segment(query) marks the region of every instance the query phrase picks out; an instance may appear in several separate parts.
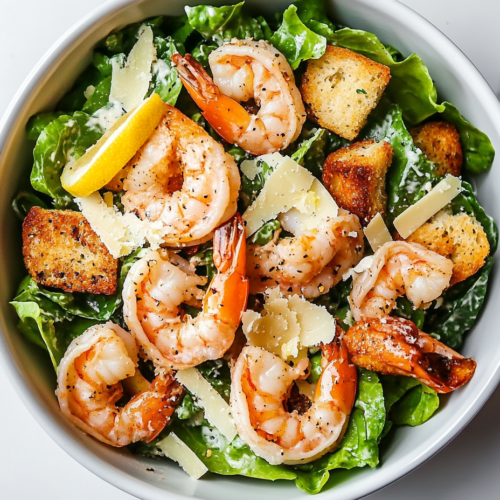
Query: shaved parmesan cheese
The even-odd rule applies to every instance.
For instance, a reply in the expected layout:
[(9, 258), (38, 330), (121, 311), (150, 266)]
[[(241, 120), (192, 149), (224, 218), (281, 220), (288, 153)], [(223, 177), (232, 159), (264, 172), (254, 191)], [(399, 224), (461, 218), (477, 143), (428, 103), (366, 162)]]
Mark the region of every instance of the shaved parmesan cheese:
[(380, 213), (377, 213), (375, 217), (371, 220), (367, 227), (364, 229), (364, 233), (374, 252), (378, 250), (382, 246), (386, 243), (392, 241), (391, 235)]
[(91, 227), (100, 238), (115, 259), (129, 254), (135, 249), (144, 245), (147, 240), (153, 250), (158, 249), (163, 242), (164, 230), (161, 221), (154, 222), (142, 221), (131, 213), (122, 214), (113, 206), (108, 206), (97, 191), (86, 197), (74, 199), (82, 213), (89, 223)]
[(199, 371), (193, 368), (178, 371), (176, 375), (177, 380), (198, 398), (198, 403), (204, 408), (205, 416), (209, 423), (218, 429), (230, 442), (236, 437), (237, 433), (236, 427), (230, 414), (230, 410), (229, 406), (222, 397), (202, 375)]
[(266, 293), (266, 299), (262, 313), (258, 313), (254, 311), (246, 311), (242, 319), (244, 332), (250, 345), (261, 347), (279, 356), (286, 361), (298, 361), (307, 355), (307, 348), (323, 343), (327, 344), (332, 341), (335, 335), (335, 320), (325, 308), (311, 303), (297, 295), (287, 298), (283, 297), (278, 287)]
[(297, 295), (293, 295), (288, 301), (289, 307), (297, 316), (297, 320), (300, 326), (300, 332), (299, 337), (301, 346), (308, 347), (316, 346), (321, 343), (330, 344), (333, 340), (335, 335), (336, 325), (335, 320), (324, 307), (312, 303)]
[(276, 218), (281, 214), (293, 216), (296, 220), (301, 230), (308, 230), (317, 227), (318, 223), (328, 217), (336, 217), (338, 213), (338, 206), (325, 187), (306, 170), (289, 157), (284, 157), (278, 153), (264, 155), (255, 160), (250, 160), (243, 162), (241, 167), (244, 174), (252, 180), (261, 170), (259, 163), (264, 161), (275, 169), (266, 182), (258, 197), (243, 215), (246, 225), (246, 234), (250, 236), (268, 221)]
[[(262, 314), (252, 311), (248, 311), (243, 314), (242, 321), (243, 330), (250, 344), (256, 346), (261, 347), (281, 357), (286, 360), (299, 358), (299, 350), (298, 345), (300, 330), (300, 326), (298, 322), (296, 313), (290, 310), (288, 306), (288, 300), (282, 297), (278, 288), (272, 290), (272, 296), (267, 296)], [(304, 357), (306, 353), (302, 352), (300, 357)]]
[(286, 212), (295, 206), (302, 198), (312, 185), (314, 178), (308, 171), (299, 165), (290, 158), (286, 158), (283, 162), (279, 164), (267, 180), (262, 190), (254, 202), (243, 215), (246, 225), (246, 234), (249, 236), (256, 232), (261, 226), (270, 220), (274, 219), (281, 213)]
[(116, 59), (111, 59), (112, 67), (112, 77), (109, 101), (119, 101), (127, 112), (140, 104), (147, 94), (152, 77), (151, 68), (156, 55), (156, 51), (153, 41), (153, 32), (150, 26), (145, 26), (136, 43), (132, 49), (123, 68)]
[(206, 473), (208, 469), (205, 465), (189, 447), (175, 434), (172, 431), (168, 436), (156, 444), (166, 456), (179, 464), (186, 473), (190, 475), (192, 479), (198, 479)]
[(401, 237), (406, 239), (417, 229), (438, 212), (452, 201), (461, 191), (461, 182), (459, 178), (449, 175), (440, 182), (425, 196), (407, 209), (394, 220), (394, 225)]
[(365, 257), (355, 266), (355, 267), (348, 270), (342, 277), (344, 281), (345, 281), (351, 277), (355, 278), (354, 277), (354, 274), (359, 274), (369, 269), (370, 269), (371, 265), (373, 261), (374, 257), (373, 255)]

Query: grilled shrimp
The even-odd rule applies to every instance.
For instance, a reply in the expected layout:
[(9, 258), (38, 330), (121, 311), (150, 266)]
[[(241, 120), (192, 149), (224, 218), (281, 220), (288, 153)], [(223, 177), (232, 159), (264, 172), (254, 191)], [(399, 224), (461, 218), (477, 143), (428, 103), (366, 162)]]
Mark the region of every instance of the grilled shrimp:
[(354, 276), (353, 283), (353, 288), (349, 299), (353, 316), (356, 321), (366, 318), (379, 318), (389, 314), (395, 306), (397, 297), (405, 294), (416, 308), (424, 306), (439, 297), (445, 288), (449, 286), (453, 268), (452, 261), (418, 244), (401, 241), (393, 241), (385, 244), (375, 252), (370, 268)]
[[(58, 387), (56, 391), (62, 414), (71, 422), (86, 433), (103, 442), (112, 446), (121, 447), (140, 440), (150, 442), (160, 433), (169, 421), (184, 389), (168, 374), (158, 375), (151, 384), (136, 371), (137, 361), (137, 348), (132, 336), (117, 325), (109, 322), (91, 327), (79, 337), (72, 341), (59, 365), (57, 373)], [(115, 404), (124, 395), (123, 386), (135, 393), (131, 400), (123, 407), (119, 407)]]
[[(156, 365), (170, 369), (182, 369), (198, 365), (204, 361), (222, 357), (232, 344), (247, 302), (248, 292), (245, 263), (245, 233), (241, 217), (237, 215), (216, 230), (214, 238), (214, 262), (218, 272), (210, 284), (206, 293), (197, 286), (206, 284), (206, 278), (197, 276), (189, 263), (171, 251), (151, 252), (133, 265), (125, 281), (123, 292), (125, 321), (143, 351)], [(204, 305), (202, 310), (194, 319), (180, 308), (182, 303), (194, 306)]]
[(357, 264), (363, 255), (364, 244), (363, 233), (358, 217), (341, 210), (338, 217), (321, 221), (315, 229), (301, 231), (297, 212), (293, 210), (280, 217), (281, 227), (294, 234), (293, 238), (279, 239), (279, 231), (275, 233), (273, 240), (265, 245), (249, 245), (247, 252), (247, 265), (250, 282), (250, 290), (252, 294), (260, 293), (278, 285), (284, 294), (301, 294), (307, 298), (313, 298), (325, 293), (339, 282), (346, 271)]
[(171, 246), (183, 246), (197, 244), (211, 239), (214, 229), (234, 215), (240, 186), (240, 174), (232, 156), (201, 127), (173, 107), (165, 104), (166, 110), (164, 117), (155, 131), (123, 170), (108, 184), (108, 188), (117, 191), (125, 190), (121, 201), (127, 211), (136, 213), (142, 220), (161, 221), (165, 232), (165, 243)]
[(346, 346), (338, 336), (330, 345), (322, 345), (323, 356), (322, 363), (323, 370), (316, 388), (314, 400), (306, 411), (301, 414), (296, 410), (287, 411), (291, 391), (294, 381), (306, 378), (309, 364), (308, 358), (303, 358), (295, 367), (291, 367), (277, 356), (262, 348), (253, 346), (246, 346), (241, 353), (232, 372), (231, 399), (231, 410), (239, 435), (250, 447), (254, 453), (271, 464), (294, 464), (310, 462), (334, 449), (342, 439), (355, 398), (357, 383), (356, 369), (348, 360)]
[[(252, 154), (259, 155), (270, 153), (283, 149), (296, 140), (307, 117), (300, 93), (296, 85), (293, 72), (285, 57), (276, 49), (266, 41), (242, 40), (233, 39), (212, 52), (209, 57), (209, 63), (214, 77), (213, 81), (205, 70), (189, 54), (184, 58), (178, 54), (171, 56), (184, 85), (202, 111), (204, 116), (221, 137), (231, 144), (236, 144)], [(253, 100), (259, 109), (254, 115), (240, 103), (252, 103)]]
[(368, 319), (357, 323), (351, 327), (345, 337), (345, 341), (352, 361), (356, 365), (385, 374), (409, 376), (415, 378), (440, 393), (447, 393), (457, 389), (469, 381), (475, 373), (476, 363), (472, 358), (465, 358), (456, 352), (430, 336), (418, 330), (416, 326), (409, 320), (389, 316), (381, 319)]

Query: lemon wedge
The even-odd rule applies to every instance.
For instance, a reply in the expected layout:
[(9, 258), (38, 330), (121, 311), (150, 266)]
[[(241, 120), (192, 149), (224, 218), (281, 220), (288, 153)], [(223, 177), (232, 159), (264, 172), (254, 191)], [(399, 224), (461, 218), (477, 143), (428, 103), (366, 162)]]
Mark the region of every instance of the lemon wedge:
[(165, 104), (155, 92), (151, 97), (142, 102), (138, 107), (119, 118), (111, 128), (95, 145), (88, 149), (84, 155), (74, 162), (69, 162), (65, 167), (61, 177), (61, 181), (63, 188), (75, 197), (85, 197), (105, 186), (129, 161), (150, 136), (158, 125), (166, 110)]

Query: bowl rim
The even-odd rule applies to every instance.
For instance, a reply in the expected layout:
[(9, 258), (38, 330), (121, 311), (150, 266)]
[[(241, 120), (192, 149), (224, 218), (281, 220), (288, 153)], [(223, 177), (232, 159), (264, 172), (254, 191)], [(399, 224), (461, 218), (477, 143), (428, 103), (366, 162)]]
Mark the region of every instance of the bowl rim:
[[(121, 490), (132, 495), (149, 500), (163, 500), (166, 494), (176, 500), (185, 500), (185, 496), (171, 491), (167, 493), (153, 485), (122, 471), (80, 444), (66, 431), (55, 422), (39, 399), (32, 391), (9, 353), (9, 347), (0, 324), (0, 354), (7, 376), (23, 403), (45, 432), (70, 456), (97, 476)], [(17, 117), (40, 82), (64, 53), (67, 47), (75, 43), (90, 29), (101, 20), (132, 5), (142, 3), (148, 0), (109, 0), (93, 10), (70, 28), (51, 46), (30, 72), (12, 99), (0, 121), (0, 158), (5, 145), (8, 141)], [(412, 24), (412, 29), (419, 29), (426, 33), (427, 39), (441, 56), (454, 60), (453, 66), (461, 66), (464, 77), (477, 89), (476, 94), (477, 99), (482, 102), (500, 137), (500, 102), (489, 85), (476, 67), (454, 43), (436, 27), (412, 9), (396, 0), (377, 0), (376, 10), (389, 12), (404, 24)], [(399, 467), (393, 467), (391, 471), (372, 478), (371, 482), (360, 482), (351, 486), (353, 499), (360, 498), (380, 490), (407, 475), (431, 458), (454, 439), (468, 424), (484, 405), (500, 382), (500, 358), (482, 389), (472, 398), (464, 412), (440, 435), (436, 441), (423, 452)], [(373, 0), (357, 0), (357, 2), (373, 8)], [(323, 492), (324, 496), (334, 496), (336, 488)]]

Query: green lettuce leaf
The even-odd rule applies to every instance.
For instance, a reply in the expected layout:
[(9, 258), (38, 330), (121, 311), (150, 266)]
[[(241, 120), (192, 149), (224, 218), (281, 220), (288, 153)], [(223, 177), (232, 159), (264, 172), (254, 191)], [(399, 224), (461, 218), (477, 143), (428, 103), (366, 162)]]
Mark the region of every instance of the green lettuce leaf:
[(111, 87), (111, 76), (108, 76), (101, 81), (87, 100), (83, 107), (83, 111), (88, 114), (92, 114), (94, 113), (103, 107), (108, 103)]
[(435, 310), (435, 303), (429, 308), (426, 318), (424, 330), (453, 349), (457, 350), (462, 346), (465, 334), (474, 324), (481, 310), (486, 296), (488, 279), (493, 267), (494, 257), (489, 257), (483, 267), (475, 274), (462, 282), (458, 283), (442, 294), (442, 305)]
[(53, 198), (56, 207), (61, 208), (69, 206), (73, 197), (62, 188), (60, 178), (63, 168), (70, 159), (77, 159), (102, 136), (104, 131), (92, 117), (86, 113), (77, 111), (71, 116), (66, 115), (60, 116), (43, 129), (37, 141), (34, 151), (34, 164), (31, 176), (31, 183), (34, 189), (48, 195)]
[(248, 241), (251, 244), (257, 244), (262, 246), (270, 242), (272, 239), (276, 230), (280, 229), (281, 226), (279, 220), (272, 220), (263, 225), (260, 229), (251, 236)]
[(22, 191), (16, 196), (12, 202), (12, 207), (18, 219), (22, 222), (27, 215), (31, 208), (35, 206), (43, 208), (48, 208), (48, 207), (44, 200), (35, 195), (34, 193)]
[(47, 349), (55, 370), (72, 340), (80, 335), (88, 328), (98, 323), (98, 321), (73, 316), (65, 314), (62, 310), (57, 311), (58, 305), (51, 306), (51, 310), (45, 310), (36, 302), (31, 301), (21, 302), (15, 300), (11, 302), (21, 320), (17, 328), (32, 342)]
[(425, 318), (425, 311), (422, 309), (414, 309), (413, 304), (405, 297), (399, 297), (396, 302), (396, 306), (393, 311), (394, 315), (410, 320), (418, 327), (416, 328), (422, 329), (424, 324)]
[(395, 218), (427, 193), (426, 188), (429, 182), (433, 185), (438, 182), (439, 178), (436, 174), (436, 168), (414, 144), (413, 140), (403, 121), (402, 111), (400, 107), (383, 98), (370, 117), (367, 125), (361, 132), (359, 140), (370, 139), (377, 141), (385, 140), (393, 147), (393, 159), (386, 178), (386, 187), (388, 199), (388, 211), (386, 219), (386, 224), (391, 225)]
[(297, 7), (297, 14), (302, 22), (311, 30), (316, 33), (323, 36), (328, 40), (332, 38), (336, 27), (329, 19), (326, 12), (326, 3), (322, 0), (297, 0), (291, 3)]
[(157, 59), (152, 68), (152, 75), (151, 90), (159, 95), (163, 101), (175, 107), (179, 95), (182, 89), (182, 83), (178, 74), (171, 60), (172, 55), (184, 51), (182, 44), (176, 44), (172, 38), (168, 37), (166, 39), (158, 37), (154, 39), (157, 55)]
[[(347, 430), (338, 450), (311, 463), (297, 466), (299, 470), (311, 472), (329, 471), (335, 469), (350, 469), (354, 467), (362, 467), (366, 466), (375, 467), (379, 461), (379, 451), (378, 447), (379, 439), (384, 429), (386, 418), (386, 414), (384, 402), (384, 395), (382, 385), (377, 374), (364, 369), (358, 368), (358, 390), (354, 408), (351, 414)], [(298, 487), (309, 486), (307, 481), (296, 482)], [(301, 488), (310, 493), (317, 493), (318, 491)]]
[(389, 419), (394, 425), (404, 425), (417, 426), (426, 422), (435, 412), (439, 407), (439, 398), (436, 392), (412, 377), (393, 376), (384, 375), (380, 376), (384, 393), (385, 408)]
[(488, 136), (476, 128), (463, 117), (455, 106), (448, 102), (443, 102), (444, 109), (439, 118), (452, 124), (456, 127), (459, 133), (464, 156), (464, 169), (471, 174), (477, 174), (485, 172), (491, 167), (495, 156), (495, 151)]
[(311, 128), (307, 125), (311, 122), (307, 122), (306, 126), (303, 129), (299, 139), (301, 141), (297, 149), (291, 156), (295, 161), (306, 168), (316, 177), (321, 180), (322, 176), (323, 164), (326, 158), (325, 152), (329, 133), (327, 130), (319, 128)]
[(472, 187), (469, 183), (462, 181), (462, 192), (453, 200), (451, 205), (454, 214), (464, 212), (474, 216), (481, 224), (487, 236), (490, 246), (490, 252), (492, 256), (495, 252), (498, 245), (498, 229), (494, 220), (492, 217), (488, 216), (477, 200)]
[(57, 118), (63, 114), (60, 110), (55, 112), (50, 112), (40, 113), (31, 117), (28, 121), (26, 128), (27, 133), (30, 140), (36, 141), (45, 127), (47, 126)]
[(209, 71), (209, 63), (208, 58), (211, 52), (219, 47), (215, 43), (211, 43), (199, 42), (193, 50), (191, 54), (195, 60), (201, 64), (205, 68)]
[(323, 55), (326, 49), (327, 41), (325, 37), (317, 34), (310, 30), (301, 20), (297, 14), (297, 7), (292, 5), (284, 12), (283, 21), (280, 27), (272, 36), (270, 41), (286, 58), (294, 70), (298, 68), (299, 64), (303, 61), (311, 59), (318, 59)]
[(59, 101), (56, 107), (56, 111), (64, 112), (64, 114), (70, 114), (75, 111), (81, 111), (86, 101), (85, 93), (89, 86), (97, 87), (105, 77), (92, 64), (78, 77), (70, 91)]
[(218, 7), (203, 5), (192, 7), (187, 6), (185, 9), (190, 26), (197, 31), (207, 40), (216, 42), (219, 46), (226, 41), (236, 38), (240, 39), (251, 38), (258, 40), (263, 39), (264, 35), (261, 27), (258, 21), (245, 13), (243, 12), (244, 1), (234, 5)]
[(435, 113), (444, 111), (444, 106), (437, 104), (437, 92), (427, 68), (421, 59), (415, 53), (400, 62), (396, 62), (389, 51), (374, 34), (360, 30), (345, 28), (335, 32), (328, 41), (334, 45), (352, 50), (389, 67), (391, 71), (391, 80), (386, 92), (389, 96), (402, 110), (404, 119), (412, 123), (419, 123)]

